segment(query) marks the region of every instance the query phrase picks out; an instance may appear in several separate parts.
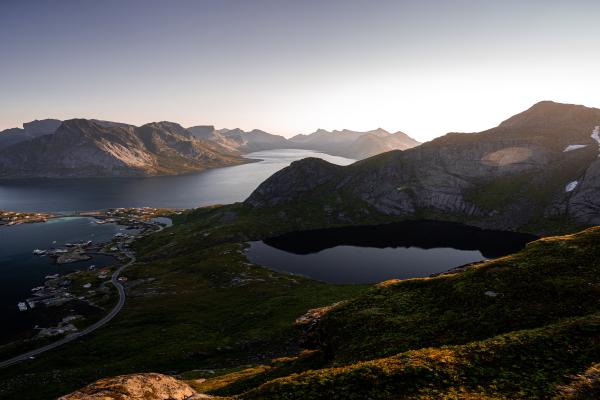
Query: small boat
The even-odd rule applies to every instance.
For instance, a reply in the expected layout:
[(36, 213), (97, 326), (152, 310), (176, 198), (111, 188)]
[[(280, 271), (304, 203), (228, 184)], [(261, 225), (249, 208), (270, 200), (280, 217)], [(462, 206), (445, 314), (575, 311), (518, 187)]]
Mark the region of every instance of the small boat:
[(25, 311), (27, 310), (27, 306), (25, 302), (20, 302), (17, 304), (19, 311)]
[(59, 275), (57, 272), (56, 274), (48, 275), (45, 276), (45, 279), (55, 279), (59, 277)]
[(46, 254), (46, 250), (36, 249), (34, 249), (33, 252), (34, 255), (44, 255)]

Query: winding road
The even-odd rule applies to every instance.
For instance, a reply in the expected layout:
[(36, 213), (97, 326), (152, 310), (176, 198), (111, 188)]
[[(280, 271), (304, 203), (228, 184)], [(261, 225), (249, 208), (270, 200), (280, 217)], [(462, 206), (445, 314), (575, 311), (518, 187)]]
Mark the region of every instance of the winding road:
[[(125, 291), (123, 286), (118, 280), (119, 276), (124, 269), (133, 264), (136, 260), (135, 254), (131, 251), (123, 248), (124, 241), (118, 245), (121, 252), (128, 257), (130, 261), (118, 268), (111, 276), (111, 283), (117, 290), (119, 295), (119, 299), (116, 305), (108, 314), (98, 321), (81, 331), (68, 335), (57, 341), (36, 349), (30, 351), (7, 360), (0, 362), (0, 368), (6, 367), (24, 361), (31, 359), (36, 356), (50, 350), (54, 349), (92, 332), (103, 326), (114, 318), (121, 310), (125, 303), (126, 297)], [(165, 228), (161, 225), (157, 223), (158, 230), (152, 233), (160, 232)]]

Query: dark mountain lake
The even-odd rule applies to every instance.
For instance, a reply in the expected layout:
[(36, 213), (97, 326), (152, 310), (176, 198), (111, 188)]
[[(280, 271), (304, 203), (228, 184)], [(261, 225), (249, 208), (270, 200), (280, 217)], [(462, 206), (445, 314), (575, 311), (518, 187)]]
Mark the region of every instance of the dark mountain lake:
[(244, 157), (261, 161), (242, 165), (209, 170), (201, 173), (177, 176), (142, 178), (35, 179), (0, 180), (0, 209), (16, 211), (83, 211), (122, 207), (140, 207), (145, 206), (156, 207), (191, 208), (215, 204), (227, 204), (245, 200), (258, 185), (274, 173), (297, 160), (309, 157), (318, 157), (339, 165), (350, 165), (354, 160), (308, 150), (282, 149), (257, 152), (248, 154)]
[[(50, 220), (45, 223), (25, 224), (13, 226), (0, 226), (0, 312), (3, 328), (0, 332), (0, 344), (25, 331), (30, 331), (33, 326), (45, 320), (44, 309), (35, 308), (31, 310), (20, 312), (16, 304), (32, 296), (31, 288), (44, 284), (45, 276), (56, 274), (62, 275), (81, 269), (86, 269), (91, 265), (95, 265), (99, 269), (104, 266), (112, 265), (115, 261), (112, 257), (104, 255), (96, 255), (90, 260), (59, 265), (54, 263), (50, 257), (32, 255), (33, 248), (46, 249), (53, 247), (60, 247), (66, 243), (87, 240), (95, 242), (102, 242), (110, 240), (114, 235), (125, 228), (119, 225), (110, 223), (102, 224), (96, 224), (92, 218), (63, 218)], [(84, 304), (74, 304), (77, 312), (86, 312)]]
[(292, 233), (263, 241), (250, 242), (246, 254), (251, 262), (277, 270), (305, 276), (321, 281), (340, 284), (374, 283), (396, 278), (400, 279), (424, 277), (466, 264), (507, 255), (520, 250), (530, 241), (535, 240), (535, 236), (516, 233), (486, 230), (452, 223), (425, 221), (411, 221), (383, 225), (325, 229)]

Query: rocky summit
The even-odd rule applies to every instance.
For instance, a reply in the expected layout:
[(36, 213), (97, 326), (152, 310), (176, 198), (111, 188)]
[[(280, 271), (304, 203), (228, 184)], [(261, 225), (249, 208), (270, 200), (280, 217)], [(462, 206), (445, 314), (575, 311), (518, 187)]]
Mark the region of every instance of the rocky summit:
[(361, 202), (377, 213), (400, 218), (426, 218), (463, 221), (479, 226), (539, 232), (552, 231), (554, 225), (587, 226), (600, 223), (600, 201), (595, 194), (600, 186), (600, 109), (544, 101), (505, 121), (495, 128), (479, 133), (451, 133), (417, 147), (403, 151), (392, 151), (366, 159), (346, 167), (331, 166), (321, 160), (307, 159), (296, 162), (264, 182), (247, 200), (247, 204), (257, 207), (273, 207), (300, 201), (318, 208), (343, 209), (348, 203)]

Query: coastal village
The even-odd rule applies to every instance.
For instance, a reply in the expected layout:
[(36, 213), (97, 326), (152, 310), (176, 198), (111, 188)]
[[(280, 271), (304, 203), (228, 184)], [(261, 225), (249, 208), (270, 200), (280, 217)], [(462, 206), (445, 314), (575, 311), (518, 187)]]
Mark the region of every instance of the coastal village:
[(45, 222), (49, 219), (55, 217), (55, 215), (47, 213), (20, 212), (10, 211), (6, 211), (0, 210), (0, 225), (17, 225), (25, 223), (34, 223)]
[[(32, 254), (41, 257), (51, 257), (56, 264), (67, 264), (75, 262), (90, 260), (90, 265), (85, 268), (64, 274), (46, 274), (44, 284), (31, 288), (31, 296), (17, 303), (18, 311), (25, 312), (41, 307), (59, 307), (73, 301), (83, 302), (92, 307), (107, 309), (113, 304), (115, 294), (110, 284), (112, 275), (116, 268), (129, 260), (125, 252), (133, 240), (171, 225), (170, 215), (180, 214), (182, 210), (142, 207), (140, 208), (117, 208), (103, 211), (79, 213), (76, 215), (93, 218), (96, 224), (104, 224), (113, 223), (123, 226), (124, 232), (118, 232), (108, 241), (100, 242), (84, 241), (72, 243), (65, 243), (59, 246), (46, 249), (33, 249)], [(78, 314), (71, 314), (63, 317), (56, 326), (46, 327), (36, 326), (37, 338), (64, 335), (78, 331), (80, 326), (88, 324), (84, 317)], [(106, 255), (114, 257), (114, 263), (110, 265), (94, 265), (94, 255)], [(50, 218), (64, 217), (64, 215), (35, 214), (35, 217), (30, 215), (26, 222), (40, 215), (38, 222), (43, 222)], [(24, 213), (0, 212), (0, 214), (13, 221), (14, 215), (20, 220), (25, 219)], [(127, 276), (119, 276), (118, 282), (127, 282)], [(42, 220), (41, 215), (47, 216)]]

